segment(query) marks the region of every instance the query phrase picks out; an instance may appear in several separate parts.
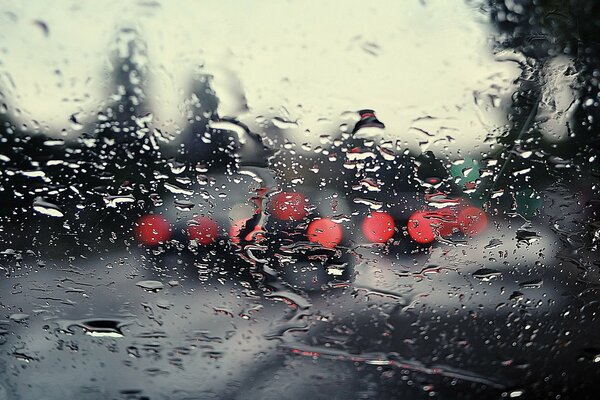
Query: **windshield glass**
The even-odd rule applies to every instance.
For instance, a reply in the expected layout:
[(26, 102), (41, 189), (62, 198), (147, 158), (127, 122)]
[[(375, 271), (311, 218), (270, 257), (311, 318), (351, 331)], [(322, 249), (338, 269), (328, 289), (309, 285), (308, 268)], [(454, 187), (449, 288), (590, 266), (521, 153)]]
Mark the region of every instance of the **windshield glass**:
[(401, 2), (227, 2), (36, 2), (0, 4), (0, 308), (0, 400), (41, 398), (144, 399), (231, 399), (594, 398), (594, 380), (600, 377), (599, 269), (600, 85), (599, 5), (596, 1), (472, 0), (451, 2), (418, 0)]

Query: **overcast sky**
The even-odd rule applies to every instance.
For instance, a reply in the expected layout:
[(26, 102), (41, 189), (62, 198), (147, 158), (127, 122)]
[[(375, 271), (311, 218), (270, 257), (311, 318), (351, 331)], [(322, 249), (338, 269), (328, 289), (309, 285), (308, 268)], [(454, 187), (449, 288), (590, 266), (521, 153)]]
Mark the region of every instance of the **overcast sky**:
[[(504, 111), (519, 73), (518, 64), (492, 52), (492, 27), (477, 6), (459, 1), (391, 1), (379, 4), (362, 1), (267, 1), (139, 2), (105, 1), (83, 2), (50, 2), (40, 0), (28, 2), (4, 2), (0, 7), (0, 84), (12, 109), (21, 108), (23, 121), (37, 120), (53, 134), (69, 126), (69, 116), (74, 113), (94, 115), (109, 86), (109, 57), (117, 32), (123, 28), (135, 28), (147, 43), (150, 86), (147, 92), (154, 106), (155, 124), (173, 132), (183, 121), (182, 100), (188, 87), (191, 71), (201, 65), (206, 72), (215, 75), (215, 88), (221, 101), (220, 115), (235, 114), (237, 97), (231, 95), (231, 88), (241, 86), (250, 109), (238, 118), (251, 123), (259, 115), (279, 116), (299, 123), (289, 133), (310, 141), (327, 132), (344, 111), (372, 107), (386, 124), (388, 138), (406, 141), (412, 146), (429, 138), (429, 147), (438, 153), (449, 145), (449, 153), (471, 149), (482, 150), (484, 135), (506, 123)], [(437, 135), (433, 140), (411, 127), (419, 127)], [(437, 118), (413, 122), (424, 115)], [(456, 140), (451, 143), (444, 139), (448, 135)]]

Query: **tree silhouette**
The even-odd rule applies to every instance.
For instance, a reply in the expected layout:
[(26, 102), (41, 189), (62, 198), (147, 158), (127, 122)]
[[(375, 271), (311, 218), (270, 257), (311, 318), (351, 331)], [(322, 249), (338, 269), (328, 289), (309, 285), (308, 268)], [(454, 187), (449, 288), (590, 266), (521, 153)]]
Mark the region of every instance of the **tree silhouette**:
[[(500, 49), (511, 49), (523, 54), (526, 58), (519, 81), (519, 89), (514, 93), (510, 116), (511, 128), (498, 142), (504, 146), (502, 153), (497, 156), (500, 160), (496, 187), (510, 185), (515, 187), (546, 183), (558, 177), (570, 178), (573, 174), (573, 169), (554, 168), (554, 163), (569, 164), (581, 173), (599, 174), (598, 163), (588, 160), (597, 160), (600, 155), (600, 144), (598, 132), (600, 125), (600, 91), (598, 74), (600, 70), (600, 19), (592, 16), (600, 16), (600, 3), (593, 0), (523, 0), (512, 2), (490, 0), (487, 4), (492, 23), (498, 31)], [(542, 118), (540, 109), (544, 80), (545, 69), (551, 60), (560, 55), (565, 55), (574, 59), (574, 69), (566, 69), (563, 74), (576, 74), (576, 87), (577, 97), (571, 106), (577, 108), (568, 124), (568, 139), (556, 144), (545, 139), (537, 123)], [(515, 151), (540, 150), (544, 153), (539, 163), (513, 156)], [(528, 167), (533, 170), (526, 176), (516, 176), (511, 173)], [(525, 180), (535, 176), (535, 180)]]

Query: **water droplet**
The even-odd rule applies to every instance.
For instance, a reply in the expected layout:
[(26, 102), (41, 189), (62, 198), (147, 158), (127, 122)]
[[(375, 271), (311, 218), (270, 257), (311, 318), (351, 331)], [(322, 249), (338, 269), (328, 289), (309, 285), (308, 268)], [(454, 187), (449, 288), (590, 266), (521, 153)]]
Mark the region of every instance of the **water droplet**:
[(140, 281), (136, 283), (136, 286), (140, 287), (143, 289), (147, 291), (153, 292), (157, 292), (163, 289), (165, 285), (161, 282), (153, 280), (143, 280), (145, 281)]
[(64, 214), (60, 207), (55, 204), (49, 202), (40, 197), (34, 199), (33, 208), (36, 212), (49, 216), (54, 217), (63, 217)]
[(475, 278), (479, 279), (485, 282), (489, 282), (493, 279), (498, 278), (502, 275), (501, 272), (493, 269), (487, 268), (481, 268), (476, 271), (472, 274)]
[(106, 205), (108, 207), (116, 208), (119, 204), (130, 203), (136, 202), (135, 201), (135, 197), (131, 194), (127, 194), (129, 195), (108, 195), (103, 198)]
[(21, 323), (26, 321), (29, 317), (29, 314), (21, 313), (10, 314), (10, 320)]

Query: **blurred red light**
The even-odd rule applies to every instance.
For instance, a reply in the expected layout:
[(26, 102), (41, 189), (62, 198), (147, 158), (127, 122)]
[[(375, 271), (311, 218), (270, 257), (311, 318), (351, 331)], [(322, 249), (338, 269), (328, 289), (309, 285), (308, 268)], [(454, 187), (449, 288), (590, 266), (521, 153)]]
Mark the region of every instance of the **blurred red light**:
[(135, 229), (135, 235), (138, 241), (146, 245), (155, 245), (159, 243), (164, 242), (170, 239), (172, 231), (169, 222), (161, 216), (157, 215), (145, 215), (140, 218), (136, 224)]
[(412, 239), (418, 243), (425, 244), (433, 242), (435, 240), (435, 236), (434, 229), (432, 225), (432, 220), (428, 217), (428, 213), (423, 211), (419, 211), (412, 214), (408, 221), (407, 229), (409, 234)]
[(292, 220), (297, 221), (303, 219), (307, 214), (306, 207), (308, 203), (304, 195), (296, 192), (283, 192), (275, 195), (270, 202), (270, 212), (273, 217), (280, 220)]
[(365, 237), (369, 242), (376, 243), (383, 243), (389, 240), (394, 234), (395, 223), (392, 217), (387, 212), (373, 212), (363, 220), (362, 227), (362, 231)]
[(201, 245), (208, 245), (214, 242), (218, 235), (218, 226), (216, 222), (208, 217), (202, 216), (198, 216), (188, 225), (187, 230), (188, 236), (190, 240), (194, 240), (198, 241)]
[(328, 218), (320, 218), (322, 219), (315, 220), (310, 223), (307, 229), (307, 237), (309, 241), (321, 244), (322, 246), (332, 248), (340, 243), (343, 235), (342, 227), (337, 223)]

